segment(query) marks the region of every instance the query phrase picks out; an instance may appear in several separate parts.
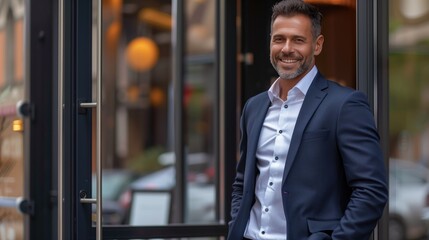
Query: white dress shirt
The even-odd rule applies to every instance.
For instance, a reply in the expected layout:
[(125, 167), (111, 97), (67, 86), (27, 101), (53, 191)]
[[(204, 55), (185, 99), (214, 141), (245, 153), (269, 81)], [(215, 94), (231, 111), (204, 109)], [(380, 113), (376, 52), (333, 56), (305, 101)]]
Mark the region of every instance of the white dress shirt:
[(315, 65), (311, 71), (288, 92), (287, 100), (283, 101), (279, 96), (280, 91), (278, 82), (283, 80), (278, 79), (273, 83), (268, 92), (271, 103), (265, 118), (260, 134), (256, 156), (259, 173), (256, 180), (255, 194), (256, 200), (251, 210), (250, 217), (245, 232), (244, 237), (252, 239), (265, 239), (276, 240), (287, 239), (287, 220), (285, 216), (284, 211), (281, 192), (284, 169), (295, 124), (307, 91), (317, 73), (317, 69)]

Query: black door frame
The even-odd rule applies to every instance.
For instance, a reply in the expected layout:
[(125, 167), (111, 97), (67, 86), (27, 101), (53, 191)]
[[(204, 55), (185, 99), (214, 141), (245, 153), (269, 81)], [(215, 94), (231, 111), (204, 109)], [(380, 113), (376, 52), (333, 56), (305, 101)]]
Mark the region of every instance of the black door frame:
[(56, 141), (55, 101), (56, 97), (53, 95), (56, 84), (56, 67), (54, 61), (56, 50), (56, 2), (52, 0), (43, 0), (37, 1), (25, 0), (25, 41), (25, 100), (28, 104), (21, 109), (24, 113), (24, 195), (28, 202), (24, 209), (26, 214), (24, 218), (24, 239), (56, 239), (56, 228), (52, 227), (56, 220), (57, 213), (56, 208), (57, 199), (56, 186)]
[[(389, 19), (388, 12), (389, 6), (388, 1), (382, 0), (356, 0), (357, 8), (357, 46), (356, 50), (357, 56), (357, 64), (356, 68), (357, 76), (357, 89), (366, 93), (368, 97), (370, 105), (373, 109), (381, 141), (382, 149), (384, 153), (384, 157), (385, 165), (388, 170), (389, 160), (389, 96), (388, 55), (389, 51), (388, 38), (388, 30)], [(373, 239), (378, 240), (383, 240), (388, 239), (388, 205), (387, 205), (377, 227), (374, 232)]]
[(59, 86), (63, 89), (58, 89), (59, 99), (57, 104), (62, 104), (62, 123), (58, 132), (58, 138), (61, 138), (62, 150), (58, 165), (63, 169), (58, 169), (59, 178), (61, 178), (58, 188), (59, 196), (63, 198), (59, 208), (60, 229), (58, 238), (67, 239), (90, 239), (92, 226), (91, 215), (92, 209), (90, 204), (84, 204), (80, 202), (81, 193), (91, 197), (91, 154), (92, 148), (91, 137), (91, 110), (81, 110), (78, 103), (91, 101), (92, 74), (91, 70), (92, 18), (92, 1), (80, 0), (69, 1), (65, 0), (63, 4), (62, 16), (63, 20), (63, 26), (59, 26), (59, 31), (63, 31), (63, 58), (58, 60), (58, 64), (62, 64), (63, 76), (59, 76)]

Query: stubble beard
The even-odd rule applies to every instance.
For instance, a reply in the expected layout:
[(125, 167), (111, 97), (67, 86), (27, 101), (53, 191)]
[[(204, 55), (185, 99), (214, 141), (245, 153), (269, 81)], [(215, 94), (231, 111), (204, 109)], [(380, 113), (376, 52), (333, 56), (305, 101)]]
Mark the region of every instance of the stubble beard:
[[(291, 73), (283, 72), (281, 68), (279, 67), (277, 67), (277, 65), (273, 57), (270, 57), (271, 63), (274, 68), (278, 74), (280, 79), (291, 80), (296, 78), (310, 69), (311, 61), (307, 61), (301, 64), (300, 65), (296, 71)], [(278, 61), (280, 61), (279, 59)]]

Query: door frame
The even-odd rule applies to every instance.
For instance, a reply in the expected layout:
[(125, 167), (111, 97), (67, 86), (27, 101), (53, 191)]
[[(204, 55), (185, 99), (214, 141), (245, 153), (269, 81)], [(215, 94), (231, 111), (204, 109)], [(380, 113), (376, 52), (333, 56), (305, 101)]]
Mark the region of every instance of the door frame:
[[(357, 8), (357, 27), (357, 48), (356, 46), (357, 62), (356, 70), (357, 76), (357, 89), (367, 94), (370, 106), (373, 110), (380, 137), (381, 148), (384, 153), (384, 161), (387, 170), (389, 165), (389, 75), (388, 62), (389, 46), (388, 41), (389, 5), (388, 1), (380, 0), (356, 0)], [(388, 203), (384, 210), (383, 215), (374, 231), (373, 239), (378, 240), (388, 239), (388, 220), (389, 216), (388, 211)]]
[(91, 54), (92, 34), (92, 1), (80, 0), (69, 1), (65, 0), (59, 3), (58, 33), (61, 38), (58, 43), (58, 61), (59, 67), (58, 74), (59, 78), (58, 87), (58, 152), (58, 239), (91, 239), (91, 218), (92, 208), (91, 204), (84, 204), (80, 202), (81, 193), (91, 196), (91, 159), (92, 147), (91, 139), (92, 135), (91, 130), (91, 110), (79, 109), (79, 102), (91, 102), (92, 68)]
[(56, 151), (57, 147), (55, 139), (56, 133), (55, 101), (56, 71), (55, 61), (56, 45), (56, 10), (57, 2), (52, 0), (43, 0), (37, 1), (25, 0), (25, 26), (24, 30), (25, 60), (25, 99), (26, 103), (24, 113), (24, 196), (28, 203), (25, 207), (24, 224), (24, 239), (56, 239), (56, 228), (52, 227), (56, 220), (57, 187), (56, 182)]

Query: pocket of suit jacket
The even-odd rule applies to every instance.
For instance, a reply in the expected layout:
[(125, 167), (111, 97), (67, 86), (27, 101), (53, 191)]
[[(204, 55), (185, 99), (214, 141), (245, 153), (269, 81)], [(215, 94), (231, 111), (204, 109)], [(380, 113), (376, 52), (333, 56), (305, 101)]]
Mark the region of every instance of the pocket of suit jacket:
[[(326, 239), (330, 239), (330, 236), (335, 228), (339, 225), (339, 220), (318, 220), (308, 219), (307, 222), (309, 231), (312, 235), (316, 235), (313, 237), (327, 235), (329, 238)], [(314, 238), (315, 239), (315, 240), (320, 238)], [(322, 238), (320, 239), (324, 239), (326, 238)], [(308, 239), (314, 239), (310, 238)], [(322, 234), (319, 233), (324, 233)]]
[(328, 138), (329, 130), (318, 130), (316, 131), (307, 131), (303, 133), (302, 141), (304, 142), (313, 141), (325, 140)]

